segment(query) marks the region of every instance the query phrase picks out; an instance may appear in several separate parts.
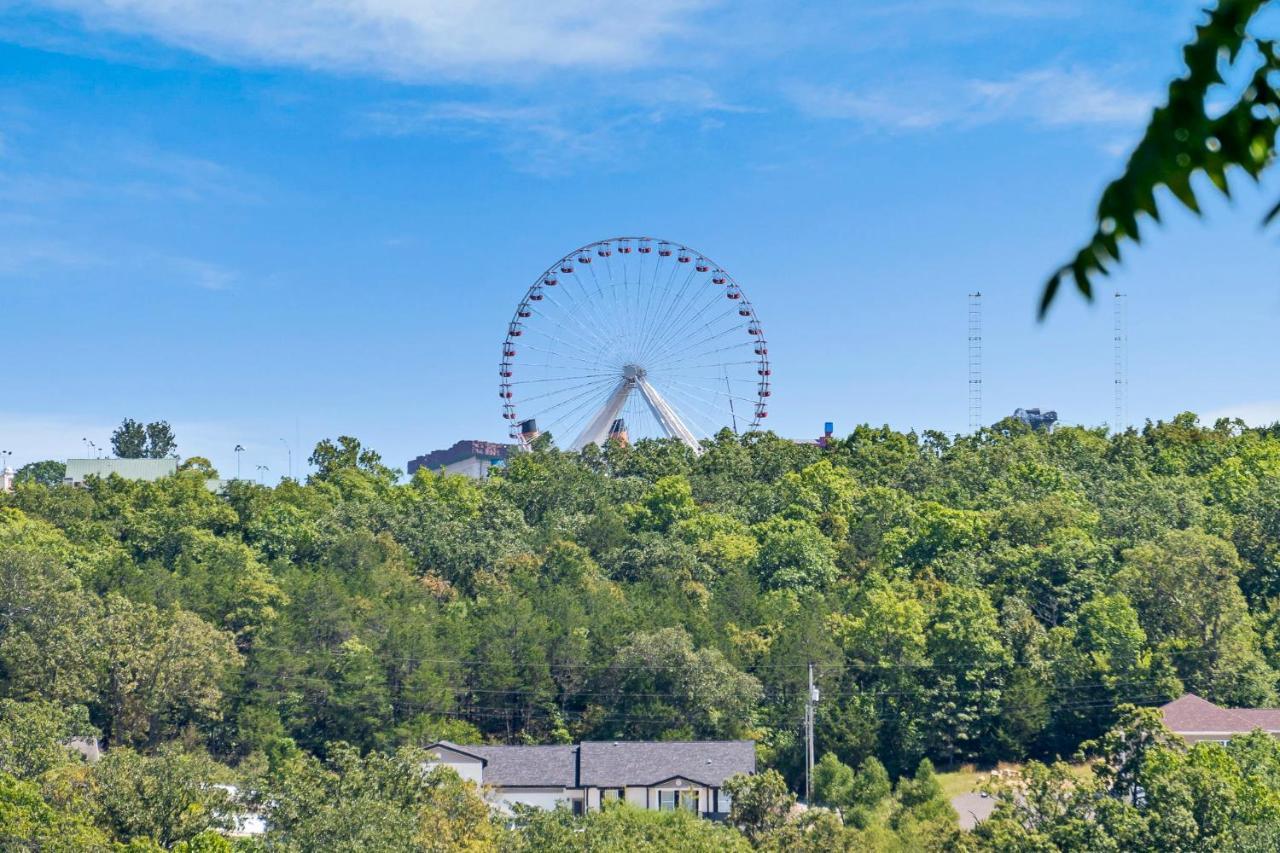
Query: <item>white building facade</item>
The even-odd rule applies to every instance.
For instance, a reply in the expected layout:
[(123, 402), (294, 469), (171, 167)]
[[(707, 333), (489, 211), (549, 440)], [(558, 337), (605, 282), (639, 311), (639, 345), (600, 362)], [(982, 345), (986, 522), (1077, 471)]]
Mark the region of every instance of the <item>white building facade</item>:
[(592, 742), (562, 746), (476, 746), (437, 742), (427, 749), (435, 759), (431, 764), (446, 766), (481, 787), (487, 799), (498, 809), (509, 813), (516, 804), (548, 809), (563, 806), (576, 813), (598, 809), (609, 800), (623, 800), (639, 808), (658, 810), (685, 809), (706, 817), (720, 818), (728, 813), (731, 803), (722, 786), (730, 776), (755, 773), (755, 750), (753, 741), (690, 741), (682, 742)]

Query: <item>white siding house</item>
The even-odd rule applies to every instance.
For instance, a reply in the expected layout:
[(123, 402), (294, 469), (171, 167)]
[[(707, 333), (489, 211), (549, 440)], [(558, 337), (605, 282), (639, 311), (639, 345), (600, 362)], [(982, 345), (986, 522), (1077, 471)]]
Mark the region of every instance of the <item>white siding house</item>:
[(621, 799), (639, 808), (662, 810), (686, 809), (705, 816), (719, 817), (728, 813), (731, 802), (722, 789), (724, 781), (733, 775), (755, 773), (755, 750), (753, 741), (695, 741), (691, 742), (588, 742), (573, 746), (468, 746), (439, 741), (428, 748), (436, 763), (454, 769), (461, 777), (480, 784), (495, 807), (508, 812), (514, 804), (522, 804), (550, 809), (562, 805), (576, 811), (600, 809), (605, 801)]

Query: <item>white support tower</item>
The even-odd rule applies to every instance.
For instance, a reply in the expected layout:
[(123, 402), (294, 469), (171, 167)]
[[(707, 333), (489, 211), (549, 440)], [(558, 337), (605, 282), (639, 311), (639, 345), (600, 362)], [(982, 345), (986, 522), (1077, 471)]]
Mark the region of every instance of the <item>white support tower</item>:
[(1115, 433), (1120, 433), (1128, 428), (1128, 348), (1127, 325), (1127, 295), (1118, 291), (1114, 293), (1113, 312), (1113, 405), (1114, 409), (1113, 428)]
[(983, 427), (982, 401), (982, 295), (979, 291), (968, 294), (968, 386), (969, 430), (975, 433)]
[(634, 392), (639, 393), (667, 437), (677, 439), (687, 445), (696, 454), (703, 452), (700, 443), (672, 407), (647, 380), (645, 368), (632, 364), (626, 364), (621, 376), (604, 405), (573, 442), (570, 449), (576, 452), (591, 444), (603, 447), (608, 437), (610, 428), (621, 413), (630, 395)]

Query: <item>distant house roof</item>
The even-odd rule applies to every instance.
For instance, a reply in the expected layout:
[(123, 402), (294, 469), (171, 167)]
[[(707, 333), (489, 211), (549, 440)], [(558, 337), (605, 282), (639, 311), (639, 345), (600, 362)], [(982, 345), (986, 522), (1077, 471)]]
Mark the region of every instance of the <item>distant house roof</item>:
[(633, 742), (585, 742), (580, 745), (580, 785), (597, 787), (620, 787), (626, 785), (650, 785), (678, 777), (715, 787), (720, 787), (727, 778), (740, 773), (754, 773), (756, 764), (754, 742), (742, 741)]
[(444, 740), (431, 745), (477, 758), (483, 762), (483, 782), (487, 785), (507, 787), (577, 787), (577, 745), (533, 745), (529, 746), (459, 745)]
[(1256, 709), (1224, 708), (1193, 694), (1189, 693), (1159, 708), (1166, 726), (1172, 731), (1179, 734), (1238, 734), (1260, 729), (1272, 733), (1280, 733), (1280, 709)]
[(407, 470), (411, 476), (419, 467), (434, 470), (471, 458), (482, 458), (493, 462), (505, 460), (513, 445), (479, 440), (463, 440), (444, 450), (437, 450), (408, 461)]
[(476, 758), (484, 763), (483, 784), (504, 787), (604, 787), (649, 786), (679, 778), (713, 787), (720, 787), (726, 779), (738, 773), (755, 773), (755, 750), (753, 741), (612, 742), (588, 742), (577, 745), (525, 746), (494, 746), (460, 745), (441, 740), (427, 748), (439, 747)]
[(98, 459), (67, 459), (64, 481), (76, 484), (83, 483), (88, 476), (108, 477), (113, 473), (126, 479), (151, 481), (172, 475), (177, 472), (178, 460), (173, 458), (149, 459), (96, 458)]

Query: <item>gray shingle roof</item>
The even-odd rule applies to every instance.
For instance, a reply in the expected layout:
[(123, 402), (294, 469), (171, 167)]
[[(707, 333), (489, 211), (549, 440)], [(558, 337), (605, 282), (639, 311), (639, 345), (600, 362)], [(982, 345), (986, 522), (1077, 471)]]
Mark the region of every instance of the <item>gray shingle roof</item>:
[(501, 786), (566, 787), (577, 787), (577, 755), (578, 747), (570, 745), (528, 746), (481, 746), (465, 745), (456, 748), (486, 760), (482, 776), (484, 784)]
[(1270, 732), (1280, 731), (1280, 709), (1257, 709), (1225, 708), (1214, 704), (1194, 694), (1188, 693), (1160, 708), (1166, 726), (1176, 733), (1247, 733), (1257, 727)]
[(689, 742), (585, 742), (580, 745), (580, 786), (621, 787), (627, 785), (649, 785), (678, 776), (718, 788), (728, 778), (739, 773), (754, 773), (756, 765), (754, 743), (750, 741), (693, 741)]

